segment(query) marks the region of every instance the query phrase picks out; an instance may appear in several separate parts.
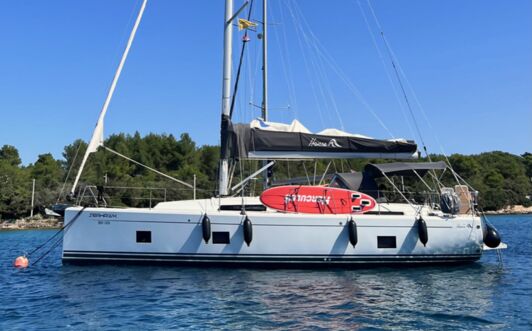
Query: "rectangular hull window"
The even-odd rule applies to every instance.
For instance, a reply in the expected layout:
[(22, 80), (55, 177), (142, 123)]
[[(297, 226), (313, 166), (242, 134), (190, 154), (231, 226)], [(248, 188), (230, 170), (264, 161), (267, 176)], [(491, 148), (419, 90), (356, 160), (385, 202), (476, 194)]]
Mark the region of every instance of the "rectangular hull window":
[(136, 242), (139, 243), (151, 243), (151, 231), (136, 231)]
[(378, 236), (378, 248), (396, 248), (396, 237), (394, 236)]
[(228, 244), (230, 243), (230, 239), (229, 232), (213, 232), (212, 234), (213, 244)]

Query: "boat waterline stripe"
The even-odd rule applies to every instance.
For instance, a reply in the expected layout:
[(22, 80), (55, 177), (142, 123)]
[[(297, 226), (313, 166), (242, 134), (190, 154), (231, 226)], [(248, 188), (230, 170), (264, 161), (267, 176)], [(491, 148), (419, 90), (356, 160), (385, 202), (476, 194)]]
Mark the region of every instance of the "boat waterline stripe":
[(383, 265), (400, 263), (403, 264), (423, 264), (446, 263), (456, 263), (473, 262), (479, 259), (478, 257), (462, 258), (440, 258), (436, 259), (432, 258), (428, 259), (359, 259), (339, 260), (311, 259), (304, 260), (282, 259), (278, 259), (274, 260), (270, 259), (243, 260), (237, 259), (230, 260), (210, 259), (172, 259), (124, 257), (119, 258), (113, 257), (99, 257), (95, 258), (91, 257), (78, 257), (74, 258), (66, 257), (62, 259), (65, 263), (86, 262), (100, 263), (104, 262), (119, 263), (136, 263), (140, 262), (159, 263), (191, 264), (234, 265), (256, 265), (267, 266), (292, 265), (296, 266), (303, 265), (328, 265), (379, 264)]
[(480, 254), (460, 255), (352, 255), (348, 256), (334, 255), (246, 255), (220, 254), (205, 254), (200, 255), (180, 254), (156, 254), (122, 253), (118, 254), (108, 253), (73, 253), (65, 252), (63, 256), (63, 261), (113, 261), (117, 262), (122, 261), (139, 262), (146, 261), (204, 263), (276, 263), (287, 264), (322, 263), (335, 263), (339, 264), (372, 262), (373, 263), (408, 262), (421, 262), (425, 263), (436, 262), (459, 262), (474, 261), (480, 259)]
[(98, 256), (100, 257), (63, 257), (64, 263), (84, 263), (140, 263), (183, 264), (199, 264), (222, 265), (245, 265), (268, 266), (279, 266), (283, 265), (287, 266), (320, 265), (352, 265), (357, 264), (361, 265), (378, 264), (384, 265), (389, 264), (423, 264), (446, 263), (458, 263), (473, 262), (479, 259), (479, 257), (455, 258), (427, 258), (423, 259), (415, 258), (397, 258), (393, 259), (373, 258), (335, 259), (270, 259), (266, 258), (252, 259), (223, 259), (201, 258), (169, 258), (165, 259), (156, 257), (154, 258), (132, 257)]
[(179, 253), (157, 252), (134, 252), (112, 251), (90, 251), (68, 250), (64, 250), (63, 254), (115, 254), (150, 255), (186, 256), (228, 256), (237, 257), (246, 256), (253, 257), (270, 256), (303, 257), (356, 257), (360, 256), (365, 257), (377, 256), (388, 257), (410, 257), (423, 256), (427, 257), (440, 256), (450, 257), (473, 256), (481, 256), (478, 253), (474, 254), (326, 254), (328, 255), (320, 254), (241, 254), (207, 253)]

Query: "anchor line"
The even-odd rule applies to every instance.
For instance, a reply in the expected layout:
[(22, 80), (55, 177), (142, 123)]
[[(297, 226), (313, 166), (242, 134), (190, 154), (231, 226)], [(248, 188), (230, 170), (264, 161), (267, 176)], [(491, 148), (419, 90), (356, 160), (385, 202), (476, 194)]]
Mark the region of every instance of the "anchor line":
[[(75, 222), (86, 208), (86, 206), (84, 206), (74, 217), (67, 225), (65, 225), (58, 230), (55, 234), (45, 241), (45, 242), (38, 246), (29, 253), (26, 255), (29, 257), (33, 254), (38, 251), (49, 243), (61, 233), (68, 230)], [(38, 258), (33, 264), (37, 263), (43, 258), (51, 252), (53, 248), (55, 248), (57, 245), (61, 240), (61, 238), (60, 238), (54, 242), (49, 249)]]

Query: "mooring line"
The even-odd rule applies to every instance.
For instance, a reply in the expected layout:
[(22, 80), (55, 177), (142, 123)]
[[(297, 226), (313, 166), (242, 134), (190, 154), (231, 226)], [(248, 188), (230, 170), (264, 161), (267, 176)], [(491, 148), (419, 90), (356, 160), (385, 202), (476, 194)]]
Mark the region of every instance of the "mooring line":
[[(84, 206), (72, 219), (68, 224), (63, 226), (52, 236), (25, 256), (29, 258), (33, 254), (38, 251), (49, 243), (60, 234), (64, 231), (68, 230), (69, 227), (77, 220), (84, 210), (85, 210), (86, 206)], [(53, 248), (55, 248), (62, 238), (59, 238), (59, 239), (55, 241), (49, 249), (38, 258), (37, 259), (33, 264), (35, 264), (38, 262), (51, 252)]]

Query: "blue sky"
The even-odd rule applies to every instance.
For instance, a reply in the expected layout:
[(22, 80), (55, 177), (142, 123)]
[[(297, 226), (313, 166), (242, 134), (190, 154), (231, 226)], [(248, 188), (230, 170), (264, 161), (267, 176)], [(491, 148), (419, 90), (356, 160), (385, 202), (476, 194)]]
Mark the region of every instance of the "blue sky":
[[(532, 150), (532, 8), (529, 0), (501, 1), (372, 0), (372, 4), (395, 54), (425, 112), (430, 124), (416, 105), (414, 111), (429, 151), (468, 154), (499, 150), (519, 154)], [(64, 146), (78, 138), (89, 139), (140, 4), (140, 0), (86, 0), (72, 1), (4, 0), (0, 17), (0, 145), (9, 144), (17, 147), (25, 164), (34, 162), (39, 154), (49, 152), (59, 159)], [(270, 101), (272, 121), (289, 121), (297, 116), (312, 131), (335, 127), (379, 138), (402, 137), (418, 139), (407, 113), (403, 113), (394, 92), (398, 87), (392, 75), (392, 86), (386, 73), (393, 75), (387, 56), (382, 61), (374, 45), (360, 7), (364, 10), (381, 53), (385, 52), (365, 0), (304, 1), (270, 0)], [(221, 98), (222, 32), (223, 0), (188, 1), (170, 0), (150, 0), (110, 107), (105, 128), (106, 135), (122, 132), (189, 134), (199, 144), (217, 144), (219, 139), (219, 118)], [(248, 103), (260, 104), (260, 69), (257, 62), (260, 41), (252, 35), (234, 120), (246, 121), (258, 115), (258, 110)], [(329, 63), (304, 38), (303, 33), (314, 35), (330, 58)], [(375, 112), (388, 129), (380, 125), (371, 112)], [(348, 86), (356, 86), (362, 99)], [(258, 2), (254, 18), (260, 19)], [(414, 96), (409, 92), (410, 101), (415, 105)], [(338, 74), (348, 77), (348, 85)]]

